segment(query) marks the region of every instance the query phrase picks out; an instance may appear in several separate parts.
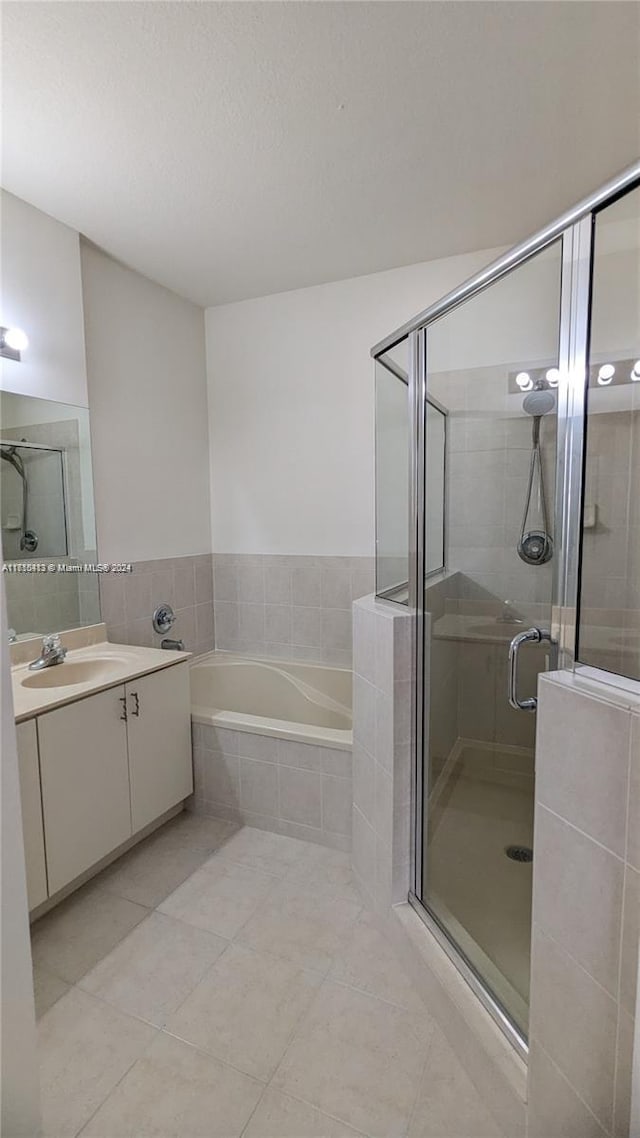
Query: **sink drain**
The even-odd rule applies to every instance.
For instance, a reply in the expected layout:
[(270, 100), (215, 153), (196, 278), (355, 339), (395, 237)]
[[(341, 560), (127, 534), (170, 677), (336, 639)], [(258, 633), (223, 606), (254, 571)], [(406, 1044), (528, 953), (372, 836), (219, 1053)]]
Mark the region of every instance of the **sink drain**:
[(533, 859), (533, 850), (529, 847), (518, 845), (509, 845), (505, 850), (507, 857), (517, 862), (530, 863)]

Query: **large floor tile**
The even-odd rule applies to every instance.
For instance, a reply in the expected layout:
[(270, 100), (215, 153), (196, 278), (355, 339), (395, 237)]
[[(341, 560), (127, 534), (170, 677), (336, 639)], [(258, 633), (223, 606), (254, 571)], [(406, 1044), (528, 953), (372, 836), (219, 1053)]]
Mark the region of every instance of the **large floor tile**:
[(134, 847), (101, 873), (95, 880), (106, 891), (151, 908), (155, 907), (171, 893), (212, 855), (206, 848), (193, 848), (159, 832)]
[(72, 1138), (88, 1120), (134, 1062), (154, 1039), (155, 1029), (123, 1014), (77, 989), (71, 989), (42, 1018), (39, 1025), (42, 1111), (44, 1138)]
[(278, 885), (265, 904), (260, 907), (239, 933), (238, 941), (257, 950), (268, 952), (292, 962), (301, 967), (326, 972), (344, 945), (361, 910), (359, 903), (331, 894), (313, 894), (301, 882), (285, 880)]
[(179, 1007), (200, 980), (208, 968), (224, 950), (228, 942), (212, 934), (154, 911), (106, 957), (80, 981), (80, 987), (128, 1013), (142, 1018), (158, 1026), (163, 1026), (168, 1016)]
[(328, 975), (330, 979), (349, 985), (397, 1005), (411, 1009), (421, 1006), (419, 999), (392, 947), (375, 926), (373, 919), (367, 912), (363, 912), (354, 926), (346, 943), (335, 959)]
[(219, 851), (220, 856), (245, 866), (278, 876), (283, 876), (289, 872), (292, 866), (306, 856), (308, 844), (296, 839), (251, 827), (244, 827), (230, 838)]
[(42, 967), (69, 983), (74, 983), (117, 945), (129, 931), (148, 915), (148, 909), (123, 898), (111, 895), (92, 883), (72, 895), (33, 925), (31, 932), (32, 950), (34, 967)]
[(408, 1138), (506, 1138), (475, 1087), (460, 1064), (444, 1036), (436, 1028), (431, 1041), (419, 1094), (408, 1131)]
[(316, 973), (306, 972), (278, 959), (260, 954), (235, 944), (228, 948), (168, 1023), (168, 1030), (225, 1060), (247, 1073), (265, 1080), (270, 1078), (281, 1059), (292, 1036), (318, 989), (321, 979)]
[(432, 1028), (423, 1013), (414, 1013), (345, 987), (325, 981), (274, 1077), (273, 1087), (310, 1103), (322, 1111), (345, 1122), (373, 1138), (397, 1138), (405, 1134), (418, 1093)]
[(260, 904), (270, 894), (277, 882), (274, 877), (214, 855), (159, 906), (160, 911), (198, 927), (231, 939), (238, 932)]
[(33, 980), (36, 1018), (40, 1018), (57, 1000), (69, 990), (70, 985), (46, 969), (36, 966), (33, 970)]
[(249, 1124), (244, 1133), (243, 1138), (359, 1138), (359, 1133), (340, 1121), (330, 1118), (313, 1107), (267, 1087)]
[(222, 848), (239, 828), (237, 823), (185, 810), (156, 831), (158, 842), (167, 846), (181, 846), (210, 853)]
[(133, 1067), (82, 1132), (82, 1138), (239, 1138), (258, 1101), (263, 1088), (261, 1084), (173, 1037), (161, 1034)]
[(322, 893), (339, 896), (362, 905), (362, 899), (353, 877), (350, 854), (318, 845), (308, 843), (308, 848), (304, 856), (295, 862), (287, 876), (288, 880), (295, 880), (304, 885), (309, 893), (314, 895)]

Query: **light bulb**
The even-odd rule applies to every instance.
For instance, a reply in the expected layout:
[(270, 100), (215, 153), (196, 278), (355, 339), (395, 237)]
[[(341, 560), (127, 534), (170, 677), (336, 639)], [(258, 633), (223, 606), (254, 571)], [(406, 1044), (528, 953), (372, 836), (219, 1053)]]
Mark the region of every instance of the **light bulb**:
[(9, 328), (3, 333), (4, 344), (12, 350), (20, 352), (26, 349), (29, 343), (27, 335), (20, 328)]
[(533, 385), (530, 375), (525, 370), (516, 375), (516, 383), (522, 391), (527, 391), (532, 389)]
[(598, 375), (598, 384), (602, 386), (610, 384), (615, 373), (615, 367), (611, 364), (604, 364), (599, 368)]
[(630, 373), (630, 379), (633, 381), (640, 381), (640, 360), (636, 360)]
[(555, 388), (559, 385), (560, 372), (557, 367), (553, 367), (548, 369), (546, 373), (546, 379), (550, 387)]

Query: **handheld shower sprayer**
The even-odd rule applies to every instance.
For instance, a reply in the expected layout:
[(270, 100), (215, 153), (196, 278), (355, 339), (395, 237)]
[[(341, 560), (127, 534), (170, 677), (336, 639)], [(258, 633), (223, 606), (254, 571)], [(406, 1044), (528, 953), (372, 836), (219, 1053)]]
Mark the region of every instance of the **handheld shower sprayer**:
[[(528, 564), (535, 565), (543, 564), (552, 558), (553, 543), (550, 535), (540, 440), (540, 428), (542, 417), (555, 409), (556, 403), (555, 396), (544, 379), (539, 379), (534, 389), (525, 396), (522, 404), (524, 412), (532, 417), (532, 447), (525, 506), (520, 536), (517, 548), (520, 558)], [(527, 529), (527, 522), (535, 480), (536, 470), (538, 475), (538, 499), (542, 520), (542, 529)]]

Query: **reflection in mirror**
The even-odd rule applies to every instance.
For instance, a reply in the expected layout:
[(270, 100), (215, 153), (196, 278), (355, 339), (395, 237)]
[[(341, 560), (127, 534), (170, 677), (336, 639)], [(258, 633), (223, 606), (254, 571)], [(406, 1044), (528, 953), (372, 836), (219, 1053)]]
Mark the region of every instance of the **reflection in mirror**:
[(640, 229), (640, 188), (631, 191), (595, 216), (587, 412), (578, 655), (579, 662), (636, 680), (640, 679), (640, 494)]
[[(97, 573), (65, 571), (64, 566), (95, 564), (97, 560), (88, 409), (1, 391), (0, 398), (0, 520), (9, 627), (19, 640), (99, 622), (100, 616)], [(40, 572), (39, 565), (55, 566)]]

